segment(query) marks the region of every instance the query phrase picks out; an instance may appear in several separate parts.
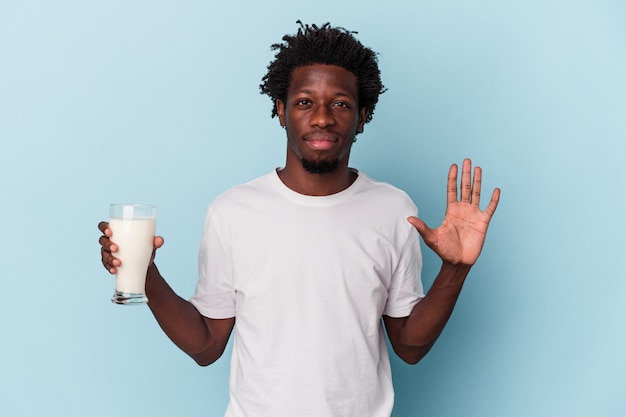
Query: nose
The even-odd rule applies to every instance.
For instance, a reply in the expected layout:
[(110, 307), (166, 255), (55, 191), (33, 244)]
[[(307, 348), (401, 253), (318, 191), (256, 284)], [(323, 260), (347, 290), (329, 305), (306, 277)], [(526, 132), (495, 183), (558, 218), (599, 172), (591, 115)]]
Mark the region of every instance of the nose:
[(320, 128), (324, 128), (328, 126), (334, 125), (335, 121), (334, 116), (330, 107), (325, 105), (317, 105), (314, 109), (310, 122), (311, 126), (316, 126)]

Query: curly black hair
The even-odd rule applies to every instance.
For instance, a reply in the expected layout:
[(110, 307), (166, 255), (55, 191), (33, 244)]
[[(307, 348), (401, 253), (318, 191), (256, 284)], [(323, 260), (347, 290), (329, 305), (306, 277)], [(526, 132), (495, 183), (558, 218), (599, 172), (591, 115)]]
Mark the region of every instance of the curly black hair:
[(273, 101), (272, 118), (277, 115), (277, 100), (285, 102), (293, 70), (298, 67), (316, 64), (337, 65), (355, 74), (358, 80), (359, 108), (365, 107), (367, 111), (365, 123), (371, 121), (379, 95), (386, 90), (381, 81), (376, 52), (362, 45), (354, 36), (357, 32), (348, 31), (340, 27), (331, 27), (330, 22), (319, 27), (315, 25), (305, 25), (298, 19), (300, 27), (296, 35), (286, 35), (281, 39), (285, 42), (271, 45), (271, 49), (277, 51), (275, 58), (267, 67), (268, 71), (260, 83), (261, 94), (267, 94)]

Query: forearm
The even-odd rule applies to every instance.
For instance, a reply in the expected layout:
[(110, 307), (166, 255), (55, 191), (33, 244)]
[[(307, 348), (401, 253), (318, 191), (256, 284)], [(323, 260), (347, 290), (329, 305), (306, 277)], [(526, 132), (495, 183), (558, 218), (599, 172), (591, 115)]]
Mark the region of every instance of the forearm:
[(155, 264), (153, 262), (148, 269), (146, 284), (146, 294), (149, 300), (148, 305), (161, 328), (176, 345), (201, 365), (207, 365), (218, 359), (223, 352), (226, 341), (222, 343), (209, 327), (210, 321), (203, 317), (191, 303), (177, 295), (160, 274)]
[(430, 349), (438, 338), (450, 317), (469, 271), (471, 267), (463, 265), (457, 266), (444, 263), (440, 271), (427, 294), (420, 302), (416, 304), (409, 316), (403, 319), (392, 319), (386, 318), (386, 321), (397, 320), (394, 327), (395, 331), (393, 345), (396, 352), (402, 359), (410, 363), (417, 363)]
[(415, 306), (406, 323), (406, 341), (409, 345), (418, 346), (422, 346), (432, 344), (440, 334), (451, 315), (466, 278), (470, 270), (470, 266), (455, 266), (444, 263), (426, 296)]

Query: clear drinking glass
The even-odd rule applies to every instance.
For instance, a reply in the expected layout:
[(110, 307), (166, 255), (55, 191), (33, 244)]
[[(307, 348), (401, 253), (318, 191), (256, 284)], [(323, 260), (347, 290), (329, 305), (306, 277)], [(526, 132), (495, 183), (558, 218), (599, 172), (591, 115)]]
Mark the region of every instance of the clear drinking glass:
[(148, 302), (145, 292), (145, 281), (147, 270), (154, 247), (154, 238), (156, 230), (156, 206), (147, 204), (111, 204), (109, 226), (112, 231), (111, 241), (118, 246), (118, 251), (113, 254), (121, 261), (121, 266), (117, 267), (115, 291), (111, 301), (117, 304), (124, 304), (129, 305), (144, 304)]

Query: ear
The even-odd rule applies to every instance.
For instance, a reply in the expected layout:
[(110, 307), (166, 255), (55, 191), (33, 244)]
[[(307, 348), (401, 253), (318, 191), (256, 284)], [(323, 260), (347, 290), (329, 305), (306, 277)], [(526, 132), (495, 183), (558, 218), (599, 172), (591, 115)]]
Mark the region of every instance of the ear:
[(359, 114), (359, 118), (358, 120), (356, 132), (358, 133), (362, 133), (363, 131), (365, 122), (367, 118), (368, 114), (366, 107), (364, 107), (360, 109)]
[(285, 109), (284, 103), (280, 100), (276, 99), (276, 105), (277, 113), (279, 120), (281, 126), (286, 126)]

